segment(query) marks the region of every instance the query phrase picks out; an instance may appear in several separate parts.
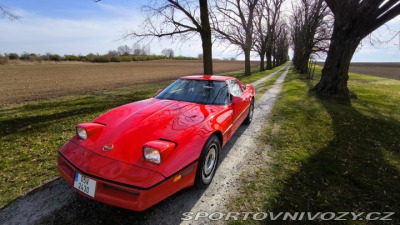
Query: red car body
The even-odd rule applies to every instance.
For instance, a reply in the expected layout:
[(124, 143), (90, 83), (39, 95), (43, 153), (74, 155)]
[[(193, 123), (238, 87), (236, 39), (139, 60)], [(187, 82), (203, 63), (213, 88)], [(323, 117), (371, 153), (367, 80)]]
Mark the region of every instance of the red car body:
[[(227, 143), (235, 132), (253, 109), (254, 96), (255, 92), (252, 85), (242, 85), (236, 78), (220, 76), (188, 76), (180, 79), (206, 80), (227, 82), (236, 81), (242, 90), (242, 95), (233, 97), (227, 105), (211, 105), (180, 101), (153, 98), (128, 104), (115, 108), (95, 119), (92, 123), (80, 124), (79, 127), (87, 132), (87, 139), (83, 140), (76, 135), (59, 150), (58, 163), (58, 170), (63, 178), (72, 186), (77, 185), (75, 179), (90, 180), (95, 188), (94, 193), (88, 194), (85, 188), (77, 187), (80, 194), (104, 203), (136, 211), (142, 211), (152, 206), (182, 189), (194, 185), (200, 157), (203, 147), (211, 135), (217, 136), (220, 142), (221, 147)], [(161, 163), (157, 164), (150, 162), (145, 159), (143, 151), (144, 145), (161, 150)]]

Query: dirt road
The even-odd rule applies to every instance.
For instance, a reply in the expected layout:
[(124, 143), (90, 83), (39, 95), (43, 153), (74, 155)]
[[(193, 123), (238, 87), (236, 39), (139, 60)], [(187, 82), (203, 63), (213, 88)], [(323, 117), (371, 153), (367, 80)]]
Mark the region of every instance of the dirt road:
[[(227, 200), (237, 192), (238, 185), (236, 183), (241, 173), (252, 167), (250, 158), (254, 156), (256, 145), (255, 141), (262, 131), (268, 121), (270, 111), (279, 94), (283, 82), (288, 71), (289, 65), (283, 71), (276, 71), (282, 74), (275, 84), (255, 102), (255, 112), (252, 124), (248, 126), (241, 126), (221, 152), (220, 164), (212, 183), (205, 191), (194, 188), (189, 188), (181, 191), (155, 206), (145, 212), (139, 213), (126, 210), (106, 205), (80, 196), (62, 180), (58, 179), (29, 194), (13, 202), (7, 207), (0, 211), (0, 224), (79, 224), (83, 225), (96, 224), (178, 224), (195, 224), (208, 223), (208, 220), (194, 221), (182, 221), (182, 212), (207, 212), (224, 211)], [(256, 83), (255, 86), (268, 79), (273, 75), (269, 75)]]

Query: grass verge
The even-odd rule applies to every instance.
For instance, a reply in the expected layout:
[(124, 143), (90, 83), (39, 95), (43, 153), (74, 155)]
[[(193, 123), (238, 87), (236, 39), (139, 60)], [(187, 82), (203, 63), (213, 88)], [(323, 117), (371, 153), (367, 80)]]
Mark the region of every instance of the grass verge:
[[(162, 81), (164, 82), (139, 84), (129, 87), (117, 88), (111, 91), (103, 91), (95, 92), (84, 95), (77, 95), (15, 105), (0, 108), (0, 208), (16, 198), (45, 183), (57, 177), (56, 164), (57, 150), (73, 136), (76, 123), (88, 122), (110, 109), (127, 103), (140, 100), (154, 96), (158, 89), (164, 88), (173, 81)], [(270, 73), (270, 71), (266, 71), (262, 73), (257, 72), (250, 76), (244, 77), (248, 80), (256, 80)], [(241, 72), (234, 72), (227, 75), (233, 75), (241, 78)]]
[[(254, 212), (272, 212), (276, 215), (280, 212), (345, 212), (364, 213), (354, 222), (351, 215), (346, 216), (344, 221), (334, 221), (337, 224), (400, 224), (400, 187), (399, 183), (400, 169), (400, 94), (400, 81), (350, 73), (349, 88), (358, 95), (358, 99), (347, 102), (340, 102), (308, 95), (307, 91), (320, 79), (320, 68), (317, 69), (315, 80), (311, 81), (301, 79), (295, 72), (291, 71), (284, 82), (281, 94), (272, 111), (270, 121), (260, 142), (260, 147), (267, 144), (271, 146), (266, 158), (260, 160), (261, 166), (254, 171), (248, 171), (243, 177), (239, 195), (230, 201), (228, 207), (229, 211)], [(275, 221), (268, 217), (263, 221), (248, 220), (244, 221), (230, 221), (231, 224), (331, 224), (333, 221), (314, 220), (310, 221), (306, 218), (300, 221), (282, 220), (282, 216)], [(366, 221), (369, 212), (396, 212), (389, 221)]]

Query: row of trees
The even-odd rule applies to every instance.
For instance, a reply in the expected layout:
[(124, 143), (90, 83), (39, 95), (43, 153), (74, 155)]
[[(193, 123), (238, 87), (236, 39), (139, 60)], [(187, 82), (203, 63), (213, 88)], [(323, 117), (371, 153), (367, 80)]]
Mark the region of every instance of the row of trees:
[(10, 60), (42, 61), (73, 61), (96, 62), (120, 62), (137, 61), (158, 60), (162, 59), (189, 60), (194, 60), (199, 59), (194, 57), (189, 57), (179, 56), (175, 57), (174, 50), (170, 48), (162, 50), (162, 55), (150, 55), (150, 47), (146, 46), (140, 46), (139, 44), (135, 43), (132, 48), (127, 45), (118, 46), (117, 50), (111, 50), (106, 54), (102, 55), (98, 54), (76, 55), (67, 55), (61, 56), (57, 54), (47, 53), (43, 55), (33, 53), (29, 53), (25, 52), (21, 54), (13, 53), (5, 53), (3, 57), (0, 53), (3, 60), (3, 65)]
[(289, 46), (288, 29), (284, 20), (281, 16), (281, 8), (283, 0), (216, 0), (212, 1), (202, 0), (197, 1), (189, 0), (154, 0), (149, 2), (143, 7), (143, 11), (148, 15), (139, 29), (135, 29), (125, 35), (124, 38), (135, 38), (141, 40), (145, 38), (164, 37), (171, 37), (180, 41), (190, 40), (194, 35), (199, 35), (202, 41), (203, 55), (204, 74), (213, 74), (212, 59), (212, 48), (213, 42), (234, 46), (239, 50), (239, 54), (243, 53), (245, 57), (245, 74), (250, 76), (251, 70), (250, 65), (251, 52), (257, 52), (260, 56), (261, 61), (260, 70), (265, 70), (263, 58), (267, 58), (267, 69), (271, 69), (276, 66), (287, 61), (288, 50)]
[(349, 66), (353, 55), (363, 39), (369, 35), (374, 31), (389, 21), (400, 15), (400, 0), (365, 0), (361, 1), (357, 0), (301, 0), (299, 5), (293, 6), (292, 22), (291, 29), (294, 52), (293, 62), (297, 70), (304, 73), (307, 72), (307, 62), (312, 54), (317, 54), (321, 52), (326, 52), (327, 56), (322, 73), (321, 80), (311, 91), (318, 94), (342, 97), (346, 98), (353, 97), (347, 86)]
[(332, 29), (332, 16), (324, 0), (302, 0), (300, 4), (296, 5), (292, 5), (293, 12), (291, 16), (291, 20), (292, 22), (290, 27), (292, 36), (293, 53), (293, 63), (297, 71), (301, 73), (308, 73), (308, 61), (313, 54), (317, 55), (322, 53), (326, 53), (329, 47), (329, 41)]
[[(212, 74), (212, 38), (217, 41), (236, 46), (245, 57), (245, 74), (250, 75), (250, 57), (251, 51), (257, 52), (260, 57), (260, 70), (264, 70), (264, 62), (266, 58), (266, 68), (269, 69), (287, 60), (287, 50), (291, 44), (294, 51), (293, 61), (297, 70), (303, 73), (307, 72), (307, 63), (311, 56), (326, 52), (327, 56), (320, 82), (313, 89), (315, 93), (348, 97), (352, 96), (347, 87), (348, 71), (351, 59), (360, 42), (375, 30), (400, 14), (400, 0), (301, 0), (292, 2), (292, 11), (289, 17), (290, 24), (285, 23), (285, 16), (281, 9), (284, 0), (201, 0), (152, 0), (142, 9), (147, 13), (147, 17), (141, 27), (125, 35), (126, 38), (167, 37), (179, 38), (182, 42), (189, 39), (195, 35), (199, 35), (202, 41), (204, 61), (204, 74)], [(287, 35), (291, 35), (290, 40)]]
[(173, 52), (169, 51), (168, 55), (129, 55), (127, 54), (121, 55), (110, 53), (102, 55), (98, 54), (92, 54), (92, 53), (85, 55), (66, 55), (62, 56), (55, 54), (48, 53), (44, 55), (37, 54), (31, 53), (24, 53), (20, 55), (16, 53), (5, 53), (4, 56), (0, 54), (0, 56), (2, 59), (4, 64), (8, 62), (8, 60), (38, 61), (71, 61), (94, 62), (98, 62), (102, 63), (109, 62), (124, 62), (137, 61), (160, 60), (166, 59), (179, 60), (198, 60), (198, 58), (192, 57), (178, 56), (174, 56)]

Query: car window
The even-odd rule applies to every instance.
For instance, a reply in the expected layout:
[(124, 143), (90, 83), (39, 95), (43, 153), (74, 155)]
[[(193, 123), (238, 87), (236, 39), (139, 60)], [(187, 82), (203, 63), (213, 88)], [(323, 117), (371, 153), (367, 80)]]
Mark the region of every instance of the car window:
[(226, 83), (222, 81), (205, 80), (185, 79), (179, 79), (172, 84), (163, 91), (155, 97), (158, 99), (163, 99), (192, 102), (200, 104), (221, 105), (225, 105), (229, 104), (229, 99), (228, 88)]
[(236, 80), (231, 80), (230, 82), (229, 80), (229, 85), (230, 93), (234, 96), (241, 96), (243, 92), (240, 86), (237, 82)]

